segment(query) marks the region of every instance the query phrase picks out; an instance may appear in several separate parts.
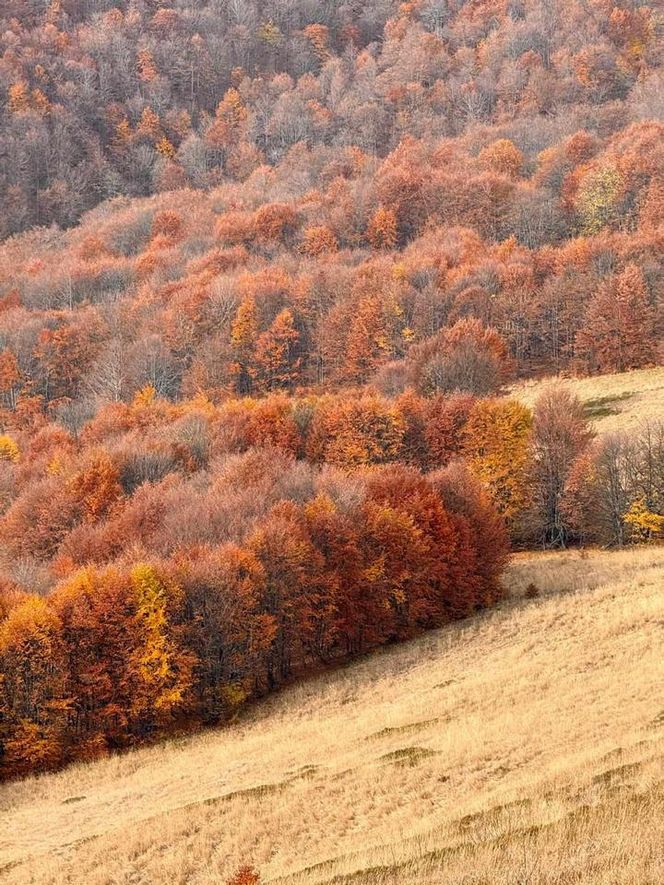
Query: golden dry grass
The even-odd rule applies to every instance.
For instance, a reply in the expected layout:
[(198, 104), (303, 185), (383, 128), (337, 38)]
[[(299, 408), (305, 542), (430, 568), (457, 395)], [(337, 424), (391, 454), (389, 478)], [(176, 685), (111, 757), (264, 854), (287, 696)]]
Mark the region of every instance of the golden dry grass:
[(598, 432), (603, 433), (624, 430), (631, 430), (647, 419), (664, 419), (664, 366), (615, 374), (610, 374), (579, 379), (548, 378), (536, 381), (530, 381), (514, 386), (509, 392), (531, 408), (547, 385), (554, 384), (566, 387), (576, 394), (585, 405), (589, 416), (593, 421)]
[[(240, 862), (254, 861), (266, 882), (300, 885), (335, 883), (591, 883), (643, 885), (664, 882), (664, 547), (619, 552), (555, 553), (517, 556), (507, 576), (511, 598), (493, 612), (381, 652), (345, 668), (290, 688), (252, 709), (231, 727), (4, 787), (0, 811), (0, 863), (7, 883), (222, 883)], [(534, 600), (523, 598), (527, 583), (534, 580), (543, 592)]]

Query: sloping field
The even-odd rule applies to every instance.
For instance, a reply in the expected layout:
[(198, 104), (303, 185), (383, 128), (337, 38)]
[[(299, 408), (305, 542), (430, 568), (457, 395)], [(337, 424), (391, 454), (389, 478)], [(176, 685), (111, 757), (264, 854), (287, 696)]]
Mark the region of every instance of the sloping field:
[(527, 382), (513, 387), (511, 393), (528, 406), (532, 407), (543, 390), (549, 385), (554, 384), (566, 387), (578, 396), (584, 405), (588, 416), (593, 422), (597, 431), (601, 433), (633, 429), (647, 419), (664, 419), (664, 365), (653, 368), (636, 370), (618, 374), (610, 374), (592, 377), (563, 379), (551, 378)]
[[(231, 727), (3, 788), (0, 812), (0, 878), (9, 883), (222, 883), (242, 861), (256, 864), (265, 882), (295, 883), (562, 883), (583, 882), (642, 885), (664, 880), (664, 548), (643, 548), (624, 552), (558, 553), (518, 556), (507, 575), (511, 599), (485, 616), (438, 631), (289, 689), (254, 708)], [(538, 598), (525, 599), (525, 589), (532, 580), (541, 588)]]

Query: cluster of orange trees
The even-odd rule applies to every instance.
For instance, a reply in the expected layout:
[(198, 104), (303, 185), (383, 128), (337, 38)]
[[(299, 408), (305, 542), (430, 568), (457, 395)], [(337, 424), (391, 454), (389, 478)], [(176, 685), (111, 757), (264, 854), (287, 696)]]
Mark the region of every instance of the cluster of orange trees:
[[(70, 572), (46, 598), (6, 587), (0, 596), (0, 666), (2, 674), (0, 710), (1, 771), (5, 777), (50, 768), (70, 759), (86, 758), (194, 724), (215, 722), (230, 715), (245, 699), (272, 690), (296, 674), (322, 663), (331, 663), (467, 615), (501, 597), (499, 578), (508, 551), (505, 528), (481, 488), (459, 467), (424, 477), (413, 469), (393, 465), (347, 478), (321, 472), (309, 477), (314, 487), (306, 494), (296, 470), (276, 480), (292, 486), (279, 501), (252, 522), (242, 542), (180, 545), (168, 558), (130, 563), (131, 553), (108, 566), (90, 566)], [(233, 468), (240, 474), (256, 468), (245, 460)], [(93, 504), (89, 519), (100, 512)]]
[[(635, 168), (628, 187), (615, 202), (617, 217), (631, 219), (622, 227), (611, 219), (597, 231), (537, 245), (526, 245), (513, 235), (500, 239), (480, 229), (488, 207), (459, 210), (449, 217), (449, 192), (430, 194), (431, 180), (419, 179), (413, 201), (421, 210), (405, 236), (377, 249), (368, 238), (382, 176), (362, 165), (318, 195), (286, 200), (278, 198), (294, 170), (266, 183), (268, 203), (249, 188), (227, 185), (210, 194), (180, 191), (133, 203), (105, 206), (73, 232), (38, 231), (0, 245), (0, 420), (6, 426), (37, 409), (75, 430), (106, 402), (127, 401), (149, 383), (163, 396), (174, 400), (203, 393), (211, 399), (303, 390), (324, 391), (372, 383), (390, 392), (413, 384), (423, 394), (461, 390), (483, 396), (497, 391), (508, 377), (546, 371), (609, 372), (657, 364), (661, 359), (663, 278), (661, 261), (664, 190), (658, 180), (664, 129), (656, 124), (640, 124), (598, 157), (598, 169), (613, 164), (612, 151)], [(387, 158), (390, 210), (398, 221), (412, 205), (395, 203), (411, 170), (436, 162), (450, 176), (450, 161), (412, 142)], [(311, 228), (336, 240), (334, 248), (310, 251)], [(454, 166), (460, 179), (474, 159), (461, 150)], [(356, 202), (369, 191), (372, 205), (361, 209)], [(507, 211), (498, 199), (494, 211)]]
[(646, 540), (664, 535), (664, 425), (652, 424), (638, 437), (593, 440), (580, 404), (565, 391), (550, 389), (533, 411), (509, 398), (423, 397), (410, 390), (393, 399), (365, 390), (336, 395), (229, 400), (217, 406), (202, 398), (174, 405), (148, 388), (131, 403), (105, 407), (76, 437), (52, 423), (0, 438), (3, 508), (0, 524), (3, 556), (0, 566), (0, 739), (4, 776), (52, 767), (189, 726), (227, 718), (244, 700), (272, 690), (294, 675), (467, 615), (498, 600), (510, 533), (518, 543), (562, 544), (583, 536), (606, 543)]

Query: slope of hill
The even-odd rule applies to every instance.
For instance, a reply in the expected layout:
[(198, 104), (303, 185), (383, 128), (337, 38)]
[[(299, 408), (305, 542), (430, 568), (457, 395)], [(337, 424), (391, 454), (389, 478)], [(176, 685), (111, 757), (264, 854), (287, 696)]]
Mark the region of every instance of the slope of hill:
[[(474, 621), (450, 627), (288, 689), (247, 712), (231, 727), (8, 786), (1, 797), (0, 862), (7, 883), (222, 882), (242, 862), (255, 863), (265, 881), (287, 883), (550, 883), (585, 882), (644, 885), (664, 880), (661, 846), (664, 835), (664, 734), (662, 630), (664, 615), (664, 548), (650, 547), (621, 552), (555, 553), (517, 556), (506, 577), (511, 597), (496, 610)], [(538, 598), (525, 598), (531, 581), (541, 588)]]
[[(305, 145), (314, 152), (310, 165), (326, 164), (347, 145), (379, 157), (393, 149), (404, 136), (439, 139), (466, 135), (481, 127), (496, 127), (500, 138), (518, 137), (529, 154), (541, 152), (552, 140), (584, 128), (604, 135), (632, 121), (655, 118), (660, 110), (661, 68), (659, 3), (624, 0), (483, 0), (476, 2), (370, 0), (360, 3), (284, 2), (280, 0), (180, 0), (176, 3), (64, 0), (40, 3), (6, 0), (0, 7), (0, 237), (43, 224), (71, 225), (87, 210), (113, 194), (141, 195), (188, 186), (211, 187), (221, 180), (245, 181), (258, 168), (290, 161)], [(520, 207), (534, 207), (536, 220), (520, 225), (529, 238), (557, 233), (562, 217), (525, 193)], [(556, 157), (548, 154), (545, 171), (546, 185), (562, 182)], [(515, 169), (514, 153), (499, 151), (499, 170)], [(601, 200), (593, 203), (603, 216), (625, 217)], [(614, 177), (603, 194), (615, 197)], [(335, 164), (330, 179), (343, 168)]]
[(593, 423), (597, 432), (603, 433), (633, 429), (648, 419), (661, 419), (664, 414), (664, 366), (590, 377), (562, 379), (552, 378), (526, 382), (512, 388), (511, 393), (529, 407), (533, 406), (544, 389), (551, 384), (565, 387), (579, 397), (585, 408), (587, 416)]

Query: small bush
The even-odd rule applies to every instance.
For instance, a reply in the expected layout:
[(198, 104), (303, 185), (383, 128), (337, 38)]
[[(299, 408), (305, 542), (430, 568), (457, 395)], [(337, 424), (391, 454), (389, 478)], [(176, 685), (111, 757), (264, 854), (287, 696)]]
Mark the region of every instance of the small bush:
[(540, 589), (535, 583), (531, 582), (528, 585), (525, 591), (525, 598), (529, 599), (533, 599), (539, 597), (541, 593)]
[(260, 881), (260, 878), (253, 866), (243, 866), (238, 871), (230, 880), (229, 878), (227, 885), (259, 885)]

